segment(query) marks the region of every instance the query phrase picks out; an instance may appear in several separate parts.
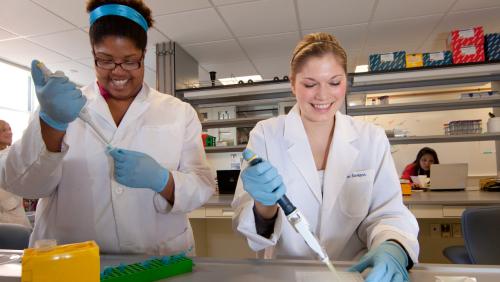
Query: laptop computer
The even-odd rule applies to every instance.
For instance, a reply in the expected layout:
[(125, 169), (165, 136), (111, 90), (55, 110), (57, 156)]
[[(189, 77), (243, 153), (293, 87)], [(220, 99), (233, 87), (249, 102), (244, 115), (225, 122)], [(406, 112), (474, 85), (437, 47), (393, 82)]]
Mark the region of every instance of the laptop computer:
[(454, 164), (435, 164), (431, 165), (430, 172), (430, 190), (462, 190), (466, 188), (468, 172), (468, 163), (456, 163)]
[(219, 194), (234, 194), (235, 192), (236, 187), (240, 171), (241, 170), (218, 170), (216, 171), (217, 175), (217, 179)]

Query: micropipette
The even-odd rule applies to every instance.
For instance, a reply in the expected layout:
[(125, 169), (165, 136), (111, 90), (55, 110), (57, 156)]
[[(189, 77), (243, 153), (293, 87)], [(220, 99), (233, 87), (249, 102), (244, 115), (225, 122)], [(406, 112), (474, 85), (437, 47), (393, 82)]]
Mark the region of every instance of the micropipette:
[[(293, 205), (286, 195), (283, 195), (277, 202), (282, 209), (287, 218), (289, 222), (293, 227), (302, 237), (306, 243), (318, 256), (323, 263), (325, 263), (334, 276), (337, 281), (341, 281), (339, 276), (329, 258), (328, 255), (315, 236), (311, 230), (310, 226), (304, 215)], [(246, 149), (243, 153), (243, 158), (252, 166), (262, 162), (262, 159), (252, 152)]]
[[(104, 135), (98, 128), (96, 124), (93, 121), (87, 109), (87, 105), (84, 105), (84, 106), (81, 110), (78, 117), (83, 121), (88, 124), (97, 135), (102, 142), (107, 145), (107, 150), (111, 150), (113, 148), (112, 147), (107, 139)], [(37, 66), (38, 66), (43, 73), (44, 75), (46, 80), (50, 77), (63, 77), (66, 75), (61, 71), (57, 71), (54, 73), (47, 68), (42, 62), (38, 62)]]

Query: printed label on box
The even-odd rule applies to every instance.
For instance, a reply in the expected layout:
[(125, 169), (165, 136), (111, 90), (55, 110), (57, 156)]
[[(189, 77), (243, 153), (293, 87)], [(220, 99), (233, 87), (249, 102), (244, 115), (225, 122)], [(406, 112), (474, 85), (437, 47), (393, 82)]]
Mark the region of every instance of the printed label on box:
[(381, 62), (390, 62), (394, 61), (394, 55), (393, 53), (390, 53), (386, 54), (381, 54), (380, 56)]
[(465, 30), (460, 30), (459, 33), (459, 37), (462, 38), (469, 38), (474, 37), (474, 29), (469, 29)]
[(466, 47), (462, 47), (461, 50), (462, 55), (472, 55), (476, 54), (477, 50), (476, 51), (476, 46), (464, 46)]
[(444, 52), (437, 52), (435, 53), (429, 53), (429, 60), (432, 61), (439, 61), (444, 60)]

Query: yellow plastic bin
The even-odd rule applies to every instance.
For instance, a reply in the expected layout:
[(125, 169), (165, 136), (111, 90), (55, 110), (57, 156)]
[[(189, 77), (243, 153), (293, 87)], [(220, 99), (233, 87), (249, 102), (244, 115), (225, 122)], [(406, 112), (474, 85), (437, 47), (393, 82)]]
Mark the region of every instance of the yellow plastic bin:
[(80, 243), (25, 249), (22, 261), (22, 273), (21, 282), (100, 282), (100, 268), (99, 247), (93, 240)]

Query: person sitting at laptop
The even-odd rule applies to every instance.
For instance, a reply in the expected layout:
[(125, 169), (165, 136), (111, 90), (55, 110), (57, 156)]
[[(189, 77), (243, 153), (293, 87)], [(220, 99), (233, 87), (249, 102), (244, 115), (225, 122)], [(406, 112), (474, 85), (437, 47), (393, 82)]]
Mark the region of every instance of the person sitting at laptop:
[(420, 188), (418, 183), (413, 183), (411, 176), (425, 175), (430, 178), (430, 166), (433, 164), (439, 164), (439, 160), (436, 152), (433, 148), (425, 147), (419, 151), (415, 160), (411, 163), (406, 166), (400, 178), (409, 180), (413, 187)]

